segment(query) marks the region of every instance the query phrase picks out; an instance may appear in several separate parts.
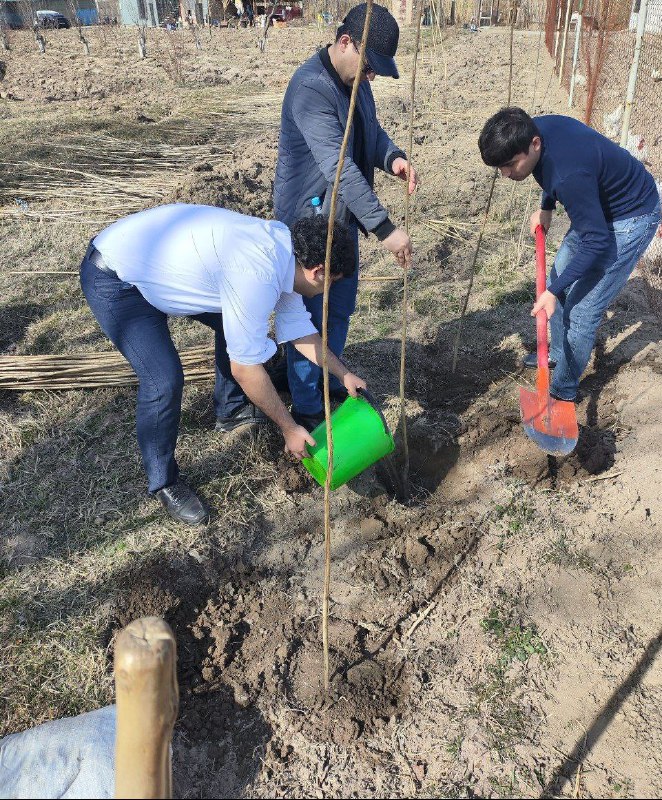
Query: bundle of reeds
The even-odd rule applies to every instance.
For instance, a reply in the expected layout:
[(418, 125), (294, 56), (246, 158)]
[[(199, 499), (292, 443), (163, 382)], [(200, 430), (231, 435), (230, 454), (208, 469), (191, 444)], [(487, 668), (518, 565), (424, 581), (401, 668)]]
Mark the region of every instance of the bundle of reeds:
[[(136, 375), (120, 353), (110, 352), (56, 355), (30, 355), (0, 356), (0, 389), (19, 391), (50, 390), (91, 389), (124, 386), (137, 384)], [(181, 351), (180, 356), (184, 371), (184, 379), (188, 382), (212, 380), (214, 376), (214, 350), (208, 347), (199, 347)]]

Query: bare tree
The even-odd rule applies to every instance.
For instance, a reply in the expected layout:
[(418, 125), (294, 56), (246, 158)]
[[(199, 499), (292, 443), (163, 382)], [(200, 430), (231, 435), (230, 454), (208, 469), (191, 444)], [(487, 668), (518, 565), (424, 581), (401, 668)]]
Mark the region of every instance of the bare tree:
[(168, 52), (168, 60), (167, 69), (174, 83), (178, 85), (183, 85), (185, 81), (184, 76), (183, 60), (184, 56), (184, 46), (183, 31), (167, 31)]
[(77, 29), (79, 40), (86, 56), (90, 56), (90, 48), (89, 43), (83, 33), (81, 20), (78, 14), (78, 6), (75, 0), (68, 0), (68, 4), (71, 14), (72, 20)]
[(272, 24), (273, 19), (277, 6), (275, 2), (273, 2), (270, 14), (266, 19), (265, 26), (262, 34), (258, 40), (258, 46), (261, 52), (264, 52), (266, 49), (267, 41), (267, 37), (270, 25)]
[(191, 31), (194, 43), (196, 50), (202, 50), (202, 45), (199, 31), (199, 27), (196, 20), (191, 25)]
[(46, 41), (38, 25), (35, 23), (33, 27), (34, 36), (38, 47), (41, 54), (45, 54), (46, 48)]
[(9, 37), (7, 32), (7, 28), (4, 22), (0, 22), (0, 43), (4, 51), (9, 51), (10, 49)]
[(138, 49), (140, 58), (142, 59), (146, 58), (147, 54), (146, 29), (146, 24), (140, 22), (137, 27), (139, 32), (138, 39)]

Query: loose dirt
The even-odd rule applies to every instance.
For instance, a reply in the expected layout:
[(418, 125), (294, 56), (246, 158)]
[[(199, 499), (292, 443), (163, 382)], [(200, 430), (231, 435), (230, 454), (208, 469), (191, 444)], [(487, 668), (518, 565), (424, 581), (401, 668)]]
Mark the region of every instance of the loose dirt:
[[(531, 379), (519, 366), (536, 335), (529, 313), (533, 279), (532, 249), (523, 223), (538, 193), (499, 181), (462, 340), (458, 372), (451, 373), (453, 336), (492, 175), (479, 161), (475, 142), (484, 119), (505, 102), (509, 67), (507, 31), (454, 31), (441, 42), (427, 32), (419, 73), (414, 155), (423, 182), (413, 210), (417, 255), (412, 281), (407, 401), (414, 494), (408, 505), (395, 501), (380, 470), (370, 470), (332, 496), (331, 692), (323, 692), (320, 612), (323, 575), (322, 490), (283, 456), (277, 433), (264, 430), (255, 441), (212, 437), (208, 386), (186, 388), (180, 455), (186, 471), (217, 511), (203, 532), (181, 532), (146, 498), (133, 436), (132, 390), (109, 391), (67, 399), (5, 396), (0, 403), (5, 427), (4, 496), (22, 508), (4, 506), (5, 670), (15, 659), (17, 678), (6, 687), (7, 733), (54, 716), (110, 702), (109, 657), (117, 630), (140, 615), (163, 614), (178, 638), (181, 706), (174, 744), (176, 793), (182, 797), (656, 797), (662, 793), (660, 611), (662, 347), (646, 284), (636, 272), (610, 312), (582, 387), (579, 446), (569, 458), (556, 460), (537, 452), (520, 429), (517, 385)], [(196, 148), (162, 176), (157, 190), (144, 185), (139, 204), (178, 201), (218, 204), (256, 215), (269, 216), (280, 98), (292, 70), (331, 34), (311, 26), (275, 31), (265, 56), (260, 56), (251, 31), (216, 31), (200, 52), (185, 41), (179, 62), (165, 33), (151, 32), (150, 59), (140, 63), (130, 31), (108, 31), (88, 61), (74, 49), (74, 38), (53, 36), (41, 61), (14, 35), (0, 110), (12, 136), (47, 108), (55, 145), (80, 132), (79, 116), (115, 137)], [(398, 422), (399, 282), (370, 282), (370, 277), (399, 274), (377, 243), (362, 242), (362, 284), (346, 357), (381, 399), (393, 428)], [(3, 347), (12, 352), (105, 347), (75, 288), (47, 282), (35, 299), (31, 281), (5, 276)], [(515, 34), (514, 101), (537, 112), (567, 113), (567, 97), (559, 91), (537, 31)], [(405, 145), (412, 31), (403, 31), (400, 81), (374, 83), (380, 119), (394, 140)], [(65, 683), (35, 643), (69, 626), (75, 633), (61, 638), (95, 689), (48, 694), (46, 677)], [(18, 231), (2, 264), (3, 276), (18, 262), (36, 270), (51, 262), (52, 240), (26, 242), (37, 221), (12, 215), (2, 234)], [(53, 221), (50, 210), (71, 211), (44, 194), (31, 208), (79, 259), (104, 210), (86, 225)], [(402, 215), (402, 186), (381, 175), (377, 188), (397, 222)], [(172, 328), (180, 345), (201, 340), (178, 320)], [(550, 238), (551, 252), (568, 224), (559, 213)], [(18, 136), (16, 159), (30, 160), (28, 142)], [(14, 195), (30, 187), (15, 174)], [(180, 121), (191, 113), (190, 138)], [(29, 670), (20, 657), (35, 651)]]

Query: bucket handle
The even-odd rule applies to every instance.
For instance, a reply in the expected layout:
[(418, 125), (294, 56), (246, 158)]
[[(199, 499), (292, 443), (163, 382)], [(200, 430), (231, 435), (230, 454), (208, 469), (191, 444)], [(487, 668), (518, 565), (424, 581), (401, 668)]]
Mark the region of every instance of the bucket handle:
[(379, 403), (374, 396), (368, 389), (358, 388), (357, 390), (379, 415), (383, 425), (386, 434), (390, 436), (391, 434), (388, 424)]

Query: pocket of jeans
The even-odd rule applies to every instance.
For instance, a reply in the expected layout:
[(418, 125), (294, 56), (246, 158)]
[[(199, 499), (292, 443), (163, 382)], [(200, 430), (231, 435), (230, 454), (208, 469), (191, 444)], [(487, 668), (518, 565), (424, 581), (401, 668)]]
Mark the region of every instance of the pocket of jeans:
[(110, 300), (118, 299), (122, 294), (133, 291), (135, 287), (131, 284), (109, 275), (99, 270), (98, 273), (94, 278), (94, 291), (97, 296), (103, 299)]

